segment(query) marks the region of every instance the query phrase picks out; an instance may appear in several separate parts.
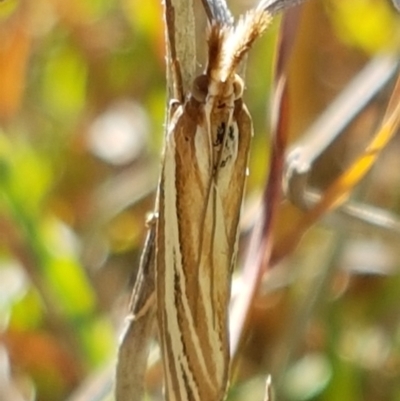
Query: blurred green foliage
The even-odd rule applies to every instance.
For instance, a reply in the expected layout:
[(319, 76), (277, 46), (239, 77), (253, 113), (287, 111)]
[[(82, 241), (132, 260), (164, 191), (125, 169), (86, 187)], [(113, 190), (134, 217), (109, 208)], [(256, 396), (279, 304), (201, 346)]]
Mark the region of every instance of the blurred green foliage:
[[(0, 395), (9, 401), (16, 388), (25, 400), (54, 401), (65, 399), (91, 373), (112, 361), (143, 239), (145, 214), (152, 209), (162, 142), (165, 102), (164, 32), (161, 1), (99, 0), (82, 2), (78, 0), (2, 0), (0, 5), (0, 340), (12, 368), (4, 371), (0, 357), (0, 383), (7, 383)], [(390, 259), (390, 272), (360, 274), (329, 256), (341, 251), (337, 237), (332, 239), (332, 229), (320, 228), (318, 234), (307, 238), (291, 263), (292, 273), (286, 273), (286, 285), (261, 300), (249, 341), (245, 348), (239, 384), (232, 389), (231, 400), (256, 400), (264, 382), (259, 377), (271, 370), (279, 373), (279, 360), (299, 305), (313, 292), (314, 278), (325, 265), (334, 264), (338, 270), (325, 290), (329, 294), (316, 309), (285, 369), (281, 398), (289, 400), (400, 400), (400, 347), (398, 258)], [(293, 139), (299, 136), (371, 55), (384, 50), (399, 51), (400, 21), (387, 0), (311, 0), (305, 8), (290, 74), (292, 103), (291, 135)], [(257, 197), (262, 189), (268, 162), (268, 97), (271, 91), (273, 49), (280, 24), (276, 23), (251, 55), (248, 70), (246, 100), (254, 118), (255, 134), (250, 170), (249, 194)], [(399, 194), (399, 175), (389, 183), (391, 192)], [(370, 130), (378, 112), (373, 110), (365, 117), (371, 119)], [(280, 222), (281, 227), (290, 227), (290, 214)], [(204, 24), (204, 16), (198, 3), (198, 22)], [(395, 208), (398, 198), (393, 194), (394, 201), (381, 207)], [(199, 47), (205, 46), (205, 35), (199, 36)], [(360, 236), (375, 237), (374, 233), (356, 233)], [(240, 11), (249, 5), (234, 4)]]

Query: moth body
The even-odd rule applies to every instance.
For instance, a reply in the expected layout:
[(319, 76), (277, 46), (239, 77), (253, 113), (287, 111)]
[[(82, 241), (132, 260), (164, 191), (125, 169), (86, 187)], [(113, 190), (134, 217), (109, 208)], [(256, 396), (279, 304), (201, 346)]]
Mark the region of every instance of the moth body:
[(223, 401), (229, 378), (229, 350), (228, 311), (232, 270), (236, 261), (239, 216), (243, 198), (252, 130), (252, 121), (242, 100), (243, 83), (236, 73), (236, 69), (253, 42), (266, 28), (270, 18), (266, 12), (254, 11), (245, 15), (235, 27), (215, 24), (211, 26), (208, 41), (209, 51), (206, 71), (194, 81), (192, 93), (184, 103), (176, 108), (171, 119), (166, 140), (158, 203), (156, 282), (159, 332), (163, 354), (166, 383), (166, 397), (168, 401)]

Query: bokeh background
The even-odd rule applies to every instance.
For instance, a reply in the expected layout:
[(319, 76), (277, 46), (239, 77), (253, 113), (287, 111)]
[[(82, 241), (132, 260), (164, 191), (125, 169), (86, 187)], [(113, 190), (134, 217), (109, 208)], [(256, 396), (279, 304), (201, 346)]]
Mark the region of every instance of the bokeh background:
[[(0, 401), (55, 401), (99, 398), (109, 387), (118, 341), (145, 234), (146, 214), (152, 210), (160, 163), (166, 100), (164, 27), (160, 0), (35, 0), (1, 0), (0, 5)], [(278, 400), (400, 400), (400, 258), (399, 235), (358, 224), (335, 223), (335, 216), (309, 231), (297, 250), (271, 272), (257, 303), (229, 400), (262, 400), (266, 374), (271, 371), (278, 384)], [(369, 59), (382, 52), (400, 52), (400, 20), (389, 0), (311, 0), (304, 5), (292, 57), (289, 76), (291, 142), (295, 142)], [(278, 20), (252, 52), (248, 63), (245, 98), (254, 120), (255, 132), (242, 230), (249, 230), (268, 169), (271, 78), (274, 45), (279, 27)], [(321, 160), (316, 182), (322, 189), (358, 154), (382, 117), (391, 86), (358, 118), (337, 146)], [(400, 181), (399, 138), (394, 139), (367, 180), (357, 190), (362, 200), (400, 215)], [(197, 3), (199, 72), (204, 64), (205, 20), (201, 5)], [(162, 378), (156, 366), (147, 377), (149, 393), (159, 400)], [(289, 230), (297, 210), (289, 207), (281, 214), (277, 230)], [(239, 0), (229, 2), (236, 14), (248, 9), (253, 3)]]

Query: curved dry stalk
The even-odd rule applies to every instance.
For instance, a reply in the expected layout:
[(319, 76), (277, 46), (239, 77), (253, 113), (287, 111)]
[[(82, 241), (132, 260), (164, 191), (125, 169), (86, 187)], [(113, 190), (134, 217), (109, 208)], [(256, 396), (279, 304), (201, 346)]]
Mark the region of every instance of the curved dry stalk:
[(282, 24), (282, 30), (276, 64), (276, 85), (272, 102), (273, 106), (271, 136), (271, 151), (269, 171), (266, 188), (262, 197), (262, 203), (258, 218), (259, 224), (254, 228), (243, 271), (242, 281), (244, 282), (243, 289), (233, 305), (231, 315), (231, 347), (235, 362), (236, 361), (242, 340), (247, 332), (248, 323), (251, 317), (251, 309), (258, 292), (261, 280), (269, 265), (269, 260), (271, 253), (273, 241), (272, 234), (278, 205), (281, 198), (281, 188), (284, 160), (288, 138), (288, 124), (289, 120), (288, 97), (286, 82), (286, 73), (297, 26), (300, 16), (300, 9), (292, 9), (284, 18)]
[(346, 202), (351, 191), (369, 171), (383, 150), (395, 134), (400, 125), (400, 76), (399, 76), (384, 117), (380, 127), (367, 145), (364, 152), (326, 189), (319, 200), (301, 219), (291, 233), (284, 238), (276, 247), (275, 253), (273, 254), (271, 263), (276, 264), (286, 255), (290, 253), (300, 240), (306, 231), (325, 214), (337, 208)]

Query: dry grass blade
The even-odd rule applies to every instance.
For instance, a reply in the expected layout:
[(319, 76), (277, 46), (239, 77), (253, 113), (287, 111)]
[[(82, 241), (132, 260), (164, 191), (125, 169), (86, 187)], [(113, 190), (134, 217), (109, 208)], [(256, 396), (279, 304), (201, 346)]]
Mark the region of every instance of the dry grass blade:
[(392, 2), (395, 7), (399, 12), (400, 10), (400, 1), (398, 0), (392, 0)]
[(143, 393), (143, 383), (147, 362), (149, 347), (149, 340), (151, 337), (154, 321), (155, 311), (154, 284), (155, 234), (155, 227), (153, 223), (149, 229), (142, 256), (139, 270), (130, 305), (130, 314), (126, 329), (119, 349), (116, 376), (115, 395), (116, 401), (141, 401)]
[(181, 100), (182, 95), (188, 91), (191, 86), (194, 77), (196, 66), (195, 25), (193, 7), (193, 1), (181, 0), (165, 0), (165, 8), (167, 60), (167, 84), (169, 92), (168, 101), (174, 98)]
[[(154, 290), (155, 268), (155, 225), (152, 224), (149, 230), (140, 265), (137, 280), (132, 295), (129, 319), (119, 350), (116, 374), (115, 396), (117, 401), (138, 401), (142, 400), (144, 376), (147, 365), (148, 350), (154, 322), (155, 313)], [(192, 1), (180, 0), (166, 0), (165, 7), (167, 62), (168, 104), (171, 99), (182, 100), (192, 81), (195, 68), (195, 33), (193, 7)], [(168, 122), (169, 106), (166, 113)]]
[(225, 0), (201, 0), (209, 21), (217, 21), (227, 25), (231, 25), (234, 23), (234, 19), (227, 4)]
[(267, 11), (274, 15), (280, 12), (293, 6), (299, 5), (307, 0), (261, 0), (257, 7), (258, 9), (262, 9)]

